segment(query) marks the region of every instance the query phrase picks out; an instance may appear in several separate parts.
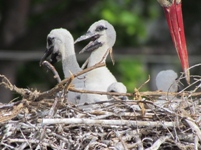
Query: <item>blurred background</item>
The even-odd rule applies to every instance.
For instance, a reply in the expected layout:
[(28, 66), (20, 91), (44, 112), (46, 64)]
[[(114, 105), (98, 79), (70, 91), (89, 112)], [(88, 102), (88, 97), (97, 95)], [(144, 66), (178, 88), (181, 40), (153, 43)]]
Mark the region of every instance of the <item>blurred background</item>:
[[(107, 65), (118, 80), (124, 83), (128, 87), (128, 92), (132, 92), (134, 88), (140, 87), (150, 76), (150, 81), (140, 90), (156, 90), (155, 81), (156, 74), (161, 70), (170, 69), (174, 69), (180, 76), (181, 68), (180, 63), (173, 45), (162, 8), (156, 0), (90, 0), (10, 0), (0, 0), (0, 74), (6, 75), (12, 83), (19, 87), (33, 89), (37, 89), (43, 91), (52, 88), (57, 82), (53, 77), (52, 73), (45, 68), (39, 66), (39, 61), (43, 54), (46, 48), (46, 39), (47, 35), (52, 29), (62, 27), (68, 29), (75, 39), (86, 32), (90, 25), (96, 21), (103, 19), (107, 20), (115, 27), (117, 34), (117, 39), (113, 49), (114, 57), (116, 62), (114, 66), (108, 58)], [(201, 39), (201, 1), (197, 0), (191, 1), (187, 0), (183, 0), (183, 13), (186, 36), (190, 64), (191, 66), (201, 61), (200, 57)], [(18, 96), (3, 87), (0, 87), (0, 102), (7, 102)], [(89, 54), (77, 54), (83, 48), (85, 43), (78, 43), (75, 47), (80, 65), (85, 61)], [(63, 74), (60, 62), (55, 66), (63, 80)], [(196, 68), (192, 74), (200, 74), (200, 69)]]

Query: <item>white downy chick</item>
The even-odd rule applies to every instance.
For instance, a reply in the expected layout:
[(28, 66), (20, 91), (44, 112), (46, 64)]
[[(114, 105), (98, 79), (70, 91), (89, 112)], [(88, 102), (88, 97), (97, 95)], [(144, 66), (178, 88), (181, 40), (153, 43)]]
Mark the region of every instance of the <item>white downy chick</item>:
[[(68, 30), (61, 28), (57, 28), (59, 29), (54, 29), (48, 34), (47, 39), (47, 43), (46, 50), (44, 55), (41, 59), (40, 63), (41, 63), (50, 56), (51, 56), (50, 63), (53, 64), (57, 62), (62, 61), (62, 65), (63, 71), (65, 78), (67, 78), (71, 76), (70, 72), (72, 72), (74, 74), (79, 72), (82, 70), (79, 65), (76, 58), (74, 47), (74, 40), (71, 34)], [(80, 97), (80, 93), (70, 92), (69, 92), (67, 97), (69, 102), (71, 102), (75, 104), (79, 103)], [(74, 88), (82, 89), (84, 85), (84, 75), (83, 75), (76, 78), (72, 81), (72, 84), (76, 87)]]

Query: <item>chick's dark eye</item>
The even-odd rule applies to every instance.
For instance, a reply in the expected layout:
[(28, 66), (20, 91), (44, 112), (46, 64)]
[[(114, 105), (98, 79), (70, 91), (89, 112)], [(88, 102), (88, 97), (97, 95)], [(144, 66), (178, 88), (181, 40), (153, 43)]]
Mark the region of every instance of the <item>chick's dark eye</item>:
[(48, 37), (47, 42), (49, 46), (53, 44), (53, 39), (55, 38)]
[(96, 30), (97, 31), (102, 31), (106, 29), (107, 29), (107, 28), (101, 25), (97, 27)]

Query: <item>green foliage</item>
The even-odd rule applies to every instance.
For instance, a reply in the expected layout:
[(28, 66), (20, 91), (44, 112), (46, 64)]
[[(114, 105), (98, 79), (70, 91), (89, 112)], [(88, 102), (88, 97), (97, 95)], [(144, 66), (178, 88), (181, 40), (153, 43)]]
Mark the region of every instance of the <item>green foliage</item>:
[(92, 11), (94, 16), (99, 16), (99, 17), (107, 20), (112, 24), (114, 25), (117, 32), (118, 39), (117, 41), (117, 45), (125, 46), (133, 46), (140, 45), (145, 43), (147, 39), (146, 33), (147, 33), (146, 29), (146, 25), (148, 20), (157, 18), (159, 13), (158, 6), (155, 0), (148, 1), (136, 0), (135, 1), (131, 0), (114, 0), (106, 1), (106, 0), (98, 3), (96, 8), (95, 6)]
[[(120, 74), (121, 74), (121, 79), (119, 81), (123, 82), (126, 86), (128, 90), (128, 92), (133, 92), (134, 87), (135, 88), (138, 88), (147, 80), (148, 76), (144, 68), (143, 69), (143, 64), (138, 60), (124, 59), (126, 60), (121, 60), (117, 65), (117, 69)], [(146, 85), (144, 86), (143, 86), (142, 90), (146, 90), (147, 89)]]

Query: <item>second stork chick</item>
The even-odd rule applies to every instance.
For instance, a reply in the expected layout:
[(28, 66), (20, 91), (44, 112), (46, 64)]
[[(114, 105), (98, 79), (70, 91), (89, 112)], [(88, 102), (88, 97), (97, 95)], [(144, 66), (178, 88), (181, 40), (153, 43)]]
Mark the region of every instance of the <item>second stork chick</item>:
[[(125, 85), (123, 83), (119, 82), (115, 82), (113, 83), (109, 86), (107, 90), (108, 92), (121, 93), (127, 93), (127, 89)], [(118, 99), (123, 100), (128, 100), (128, 97), (126, 96), (117, 96)], [(108, 99), (113, 99), (113, 96), (109, 95), (108, 96), (107, 95)]]
[[(98, 63), (103, 62), (105, 63), (106, 61), (107, 56), (112, 49), (113, 46), (116, 40), (116, 32), (113, 26), (108, 22), (104, 20), (100, 20), (92, 24), (86, 33), (80, 37), (74, 42), (76, 43), (85, 40), (89, 39), (91, 40), (81, 51), (81, 53), (87, 51), (91, 52), (90, 56), (88, 60), (88, 64), (87, 67), (89, 67), (93, 66)], [(106, 66), (98, 68), (86, 73), (85, 88), (86, 90), (97, 91), (104, 91), (104, 92), (108, 91), (108, 87), (113, 83), (117, 82), (116, 78), (114, 76), (109, 70)], [(106, 95), (90, 94), (83, 94), (81, 97), (81, 103), (86, 103), (84, 102), (90, 103), (108, 100), (108, 98)]]
[[(74, 40), (70, 32), (67, 30), (63, 28), (57, 28), (59, 29), (54, 29), (48, 34), (47, 39), (47, 43), (46, 50), (44, 55), (41, 59), (40, 64), (51, 55), (50, 62), (51, 64), (55, 64), (57, 62), (62, 61), (62, 65), (63, 71), (65, 78), (67, 78), (71, 76), (70, 72), (74, 74), (79, 72), (82, 70), (79, 65), (76, 58), (74, 47)], [(69, 92), (67, 97), (69, 102), (71, 102), (75, 104), (78, 104), (80, 99), (80, 93), (70, 92)], [(84, 75), (76, 78), (72, 81), (72, 84), (76, 87), (74, 88), (82, 89), (84, 85)]]

